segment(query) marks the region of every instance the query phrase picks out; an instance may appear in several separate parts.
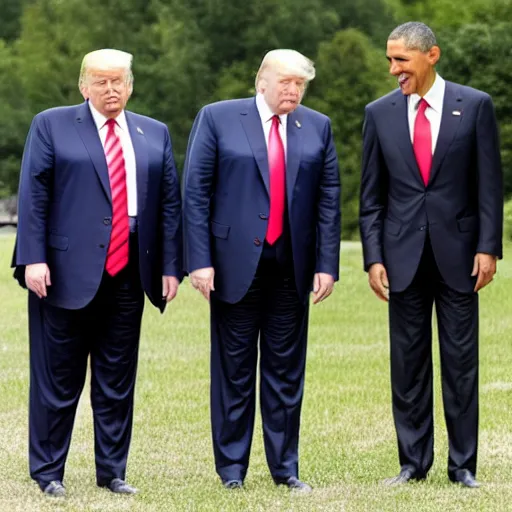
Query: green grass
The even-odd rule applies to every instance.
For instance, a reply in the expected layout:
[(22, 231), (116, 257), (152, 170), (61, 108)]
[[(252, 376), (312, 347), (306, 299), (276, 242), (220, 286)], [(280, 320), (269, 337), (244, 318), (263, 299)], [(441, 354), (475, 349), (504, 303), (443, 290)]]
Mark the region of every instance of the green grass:
[(441, 404), (437, 348), (435, 344), (436, 442), (434, 466), (427, 481), (398, 488), (383, 487), (381, 480), (398, 472), (397, 451), (391, 413), (386, 305), (374, 298), (367, 285), (366, 276), (362, 271), (359, 245), (350, 243), (342, 248), (341, 280), (331, 298), (312, 309), (300, 448), (300, 476), (315, 487), (311, 496), (297, 496), (273, 485), (265, 461), (259, 417), (256, 426), (250, 468), (243, 491), (224, 491), (214, 470), (209, 423), (209, 344), (207, 303), (186, 282), (163, 317), (147, 306), (144, 318), (136, 398), (135, 423), (127, 479), (142, 492), (134, 497), (119, 497), (95, 486), (92, 423), (87, 391), (81, 400), (65, 477), (69, 497), (62, 501), (44, 497), (27, 473), (27, 440), (28, 352), (25, 292), (17, 287), (9, 268), (13, 236), (0, 236), (0, 437), (0, 511), (374, 511), (480, 511), (512, 510), (512, 297), (512, 247), (508, 247), (495, 281), (481, 294), (480, 409), (479, 478), (486, 484), (479, 490), (469, 490), (449, 483), (446, 474), (447, 443)]

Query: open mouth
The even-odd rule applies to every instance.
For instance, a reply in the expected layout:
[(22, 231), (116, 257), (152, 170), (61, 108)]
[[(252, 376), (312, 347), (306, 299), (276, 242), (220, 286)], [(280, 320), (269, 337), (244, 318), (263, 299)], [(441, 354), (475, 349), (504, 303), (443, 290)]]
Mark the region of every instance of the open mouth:
[(409, 82), (409, 76), (406, 75), (402, 73), (398, 78), (398, 82), (400, 87), (402, 88), (406, 87)]

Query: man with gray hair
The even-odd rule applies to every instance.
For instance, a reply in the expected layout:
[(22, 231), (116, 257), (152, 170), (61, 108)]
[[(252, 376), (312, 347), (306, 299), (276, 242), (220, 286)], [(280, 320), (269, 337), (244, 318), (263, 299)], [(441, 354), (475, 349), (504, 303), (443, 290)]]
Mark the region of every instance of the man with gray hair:
[(392, 401), (401, 469), (398, 476), (387, 481), (392, 485), (425, 478), (433, 463), (432, 307), (435, 303), (441, 360), (443, 402), (449, 441), (448, 474), (450, 480), (468, 487), (479, 487), (476, 477), (478, 426), (478, 292), (492, 280), (496, 270), (496, 260), (502, 256), (503, 192), (498, 129), (491, 97), (484, 92), (443, 80), (436, 72), (435, 66), (440, 57), (440, 49), (430, 28), (418, 21), (398, 26), (387, 39), (387, 54), (391, 74), (397, 78), (399, 89), (368, 105), (365, 112), (360, 207), (360, 225), (365, 267), (371, 288), (379, 298), (389, 302)]
[(88, 53), (83, 60), (78, 86), (86, 102), (76, 106), (52, 108), (36, 115), (30, 128), (23, 157), (19, 189), (18, 230), (13, 262), (16, 277), (29, 291), (30, 380), (29, 457), (30, 474), (46, 495), (57, 497), (66, 495), (63, 479), (77, 405), (85, 382), (88, 356), (91, 369), (91, 403), (93, 411), (97, 484), (115, 493), (132, 494), (137, 490), (124, 481), (132, 428), (134, 393), (144, 292), (152, 303), (163, 312), (165, 305), (175, 297), (182, 274), (181, 248), (181, 203), (179, 186), (168, 129), (163, 123), (125, 110), (133, 85), (130, 54), (117, 50), (105, 49)]
[(198, 114), (190, 136), (183, 184), (185, 264), (192, 283), (210, 303), (211, 319), (211, 422), (216, 469), (226, 488), (242, 487), (248, 467), (255, 412), (256, 374), (259, 341), (260, 351), (260, 395), (265, 451), (274, 482), (307, 493), (312, 487), (298, 479), (298, 448), (301, 404), (303, 393), (310, 291), (315, 305), (329, 296), (338, 277), (340, 233), (340, 184), (337, 158), (329, 118), (300, 104), (308, 83), (315, 75), (313, 63), (298, 52), (291, 50), (273, 50), (266, 54), (256, 77), (256, 98), (223, 101), (205, 106)]

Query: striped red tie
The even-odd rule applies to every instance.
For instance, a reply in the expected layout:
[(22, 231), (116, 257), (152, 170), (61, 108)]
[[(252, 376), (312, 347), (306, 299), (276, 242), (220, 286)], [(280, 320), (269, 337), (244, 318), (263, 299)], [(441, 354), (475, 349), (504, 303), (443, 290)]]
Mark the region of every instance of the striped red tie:
[(109, 175), (112, 199), (112, 228), (110, 242), (107, 254), (105, 270), (113, 277), (126, 266), (128, 262), (129, 246), (129, 224), (127, 202), (126, 175), (125, 164), (121, 142), (114, 129), (116, 122), (113, 118), (106, 121), (108, 129), (105, 142), (105, 152)]
[(270, 178), (270, 206), (269, 219), (266, 236), (266, 240), (270, 245), (274, 244), (281, 235), (283, 231), (284, 215), (286, 194), (285, 193), (285, 156), (283, 143), (279, 133), (280, 118), (275, 114), (272, 119), (272, 123), (269, 136), (268, 151)]

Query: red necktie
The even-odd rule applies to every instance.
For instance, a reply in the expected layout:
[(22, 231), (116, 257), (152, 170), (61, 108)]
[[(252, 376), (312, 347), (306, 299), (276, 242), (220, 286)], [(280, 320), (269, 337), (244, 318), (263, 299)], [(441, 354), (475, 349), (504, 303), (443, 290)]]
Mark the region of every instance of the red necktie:
[(268, 147), (268, 151), (270, 178), (270, 208), (269, 219), (266, 236), (267, 241), (271, 246), (280, 237), (283, 231), (284, 212), (285, 204), (285, 156), (283, 143), (279, 133), (279, 127), (280, 121), (278, 116), (274, 115), (272, 119), (272, 123), (269, 136)]
[(413, 147), (417, 163), (425, 186), (427, 186), (429, 180), (432, 162), (432, 139), (430, 123), (425, 114), (425, 110), (429, 106), (425, 99), (422, 98), (419, 103), (419, 106), (414, 125)]
[(112, 276), (115, 275), (127, 265), (128, 261), (129, 248), (128, 244), (129, 238), (129, 224), (127, 204), (126, 175), (124, 158), (121, 143), (119, 138), (116, 134), (114, 128), (116, 121), (110, 118), (106, 123), (108, 130), (105, 142), (105, 153), (109, 174), (112, 199), (112, 228), (110, 242), (107, 254), (105, 270)]

